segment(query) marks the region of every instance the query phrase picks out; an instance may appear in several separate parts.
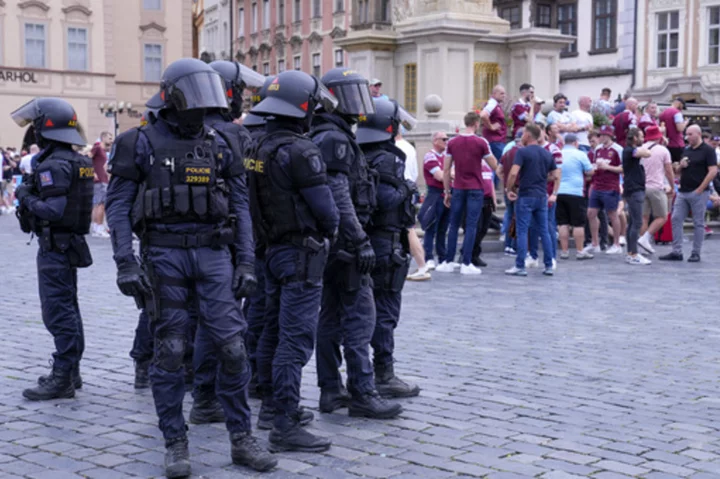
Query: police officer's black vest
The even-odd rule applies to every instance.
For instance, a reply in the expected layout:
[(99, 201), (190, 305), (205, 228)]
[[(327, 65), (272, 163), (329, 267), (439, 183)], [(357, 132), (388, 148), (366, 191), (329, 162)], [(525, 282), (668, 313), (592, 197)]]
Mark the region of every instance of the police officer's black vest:
[[(352, 150), (353, 159), (348, 176), (348, 181), (350, 189), (350, 194), (356, 214), (360, 223), (363, 228), (367, 227), (377, 207), (377, 192), (379, 181), (379, 176), (375, 170), (370, 167), (363, 153), (353, 138), (348, 137)], [(327, 122), (312, 128), (311, 138), (325, 131), (336, 131), (348, 136), (339, 126)]]
[(218, 176), (218, 162), (223, 158), (218, 150), (214, 131), (206, 127), (202, 136), (194, 139), (175, 138), (169, 139), (159, 133), (154, 125), (148, 125), (140, 129), (148, 139), (153, 153), (149, 161), (150, 169), (138, 194), (133, 210), (133, 230), (142, 231), (147, 225), (158, 224), (195, 223), (217, 224), (225, 222), (229, 215), (229, 197), (227, 185)]
[(289, 156), (302, 155), (304, 150), (303, 143), (310, 141), (305, 137), (289, 131), (278, 131), (261, 137), (255, 146), (254, 163), (247, 166), (251, 197), (251, 210), (255, 230), (262, 240), (268, 244), (275, 243), (289, 242), (297, 235), (318, 236), (317, 223), (306, 202), (295, 188), (287, 189), (280, 185), (276, 175), (282, 174), (276, 155), (281, 147), (290, 145)]
[[(398, 189), (404, 182), (403, 170), (396, 165), (395, 158), (396, 155), (383, 149), (376, 149), (367, 153), (366, 156), (368, 163), (377, 170), (380, 183), (386, 183)], [(409, 227), (412, 223), (410, 217), (412, 205), (412, 198), (410, 197), (390, 210), (384, 210), (376, 209), (371, 220), (373, 229), (396, 231)], [(393, 158), (392, 171), (388, 168), (387, 159), (382, 159), (383, 156), (390, 156)]]
[[(47, 222), (53, 232), (63, 232), (84, 235), (88, 233), (91, 221), (94, 187), (93, 183), (94, 171), (91, 159), (85, 156), (81, 155), (70, 149), (56, 148), (50, 154), (42, 163), (52, 171), (53, 166), (46, 163), (67, 161), (72, 166), (72, 181), (66, 198), (67, 202), (62, 218), (57, 221)], [(50, 189), (42, 188), (37, 168), (33, 174), (33, 179), (36, 190), (40, 192), (40, 198), (44, 199), (53, 195)]]

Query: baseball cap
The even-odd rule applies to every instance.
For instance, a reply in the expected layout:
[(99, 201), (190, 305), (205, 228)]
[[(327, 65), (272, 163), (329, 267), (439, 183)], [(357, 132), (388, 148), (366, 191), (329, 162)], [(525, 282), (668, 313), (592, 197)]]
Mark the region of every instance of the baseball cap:
[(545, 102), (546, 101), (542, 99), (538, 96), (535, 96), (534, 99), (535, 103), (540, 104), (544, 104)]
[(606, 135), (612, 137), (614, 137), (614, 127), (610, 125), (602, 125), (598, 132), (598, 135)]
[(382, 81), (377, 78), (373, 78), (369, 84), (370, 86), (381, 85), (382, 85)]

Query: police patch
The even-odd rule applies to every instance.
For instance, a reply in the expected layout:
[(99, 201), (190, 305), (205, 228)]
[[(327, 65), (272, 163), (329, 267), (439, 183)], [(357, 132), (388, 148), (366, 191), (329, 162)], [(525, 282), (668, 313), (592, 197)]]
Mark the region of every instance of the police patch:
[(318, 173), (322, 170), (322, 166), (320, 158), (316, 155), (315, 155), (308, 157), (308, 165), (310, 169), (313, 173)]
[(335, 150), (335, 154), (337, 159), (344, 159), (347, 153), (347, 144), (345, 143), (339, 143), (341, 144), (336, 144)]
[(52, 175), (50, 171), (44, 171), (39, 173), (41, 185), (43, 187), (50, 186), (54, 185), (54, 183)]

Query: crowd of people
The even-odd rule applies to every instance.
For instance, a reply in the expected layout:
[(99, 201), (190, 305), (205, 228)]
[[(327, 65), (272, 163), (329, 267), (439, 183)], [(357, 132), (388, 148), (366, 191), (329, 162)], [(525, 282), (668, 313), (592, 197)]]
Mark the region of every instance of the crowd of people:
[[(544, 275), (553, 275), (559, 259), (570, 259), (570, 237), (574, 239), (576, 260), (590, 260), (596, 254), (623, 255), (629, 265), (650, 265), (655, 240), (673, 244), (673, 251), (658, 260), (682, 260), (683, 221), (691, 214), (694, 228), (693, 244), (688, 261), (699, 262), (703, 238), (710, 231), (705, 224), (706, 209), (720, 206), (720, 196), (716, 190), (720, 137), (691, 124), (683, 117), (684, 101), (679, 97), (660, 113), (657, 103), (647, 102), (641, 110), (638, 100), (628, 95), (616, 105), (611, 104), (611, 89), (605, 88), (596, 102), (586, 95), (579, 98), (577, 110), (569, 111), (567, 97), (561, 93), (554, 96), (552, 109), (546, 116), (542, 111), (543, 100), (535, 97), (532, 84), (521, 85), (518, 99), (509, 109), (510, 122), (505, 116), (506, 90), (499, 84), (482, 110), (469, 112), (464, 119), (465, 128), (451, 138), (447, 132), (433, 132), (431, 149), (422, 160), (427, 193), (418, 217), (424, 232), (425, 265), (408, 280), (430, 271), (449, 273), (459, 268), (461, 274), (478, 275), (486, 264), (480, 256), (482, 241), (497, 204), (501, 182), (505, 212), (501, 232), (505, 254), (516, 257), (516, 264), (505, 274), (525, 276), (528, 268), (539, 266), (538, 245), (543, 244)], [(465, 225), (461, 258), (455, 260), (459, 226)], [(505, 143), (510, 128), (513, 140)]]

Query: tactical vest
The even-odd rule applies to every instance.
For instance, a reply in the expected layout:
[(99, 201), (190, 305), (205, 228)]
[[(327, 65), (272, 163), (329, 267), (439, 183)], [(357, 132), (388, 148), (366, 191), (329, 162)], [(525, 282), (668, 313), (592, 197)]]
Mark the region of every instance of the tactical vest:
[(142, 231), (146, 225), (159, 224), (194, 223), (216, 224), (225, 222), (229, 216), (229, 194), (227, 185), (218, 175), (218, 164), (223, 159), (218, 149), (214, 131), (206, 127), (203, 137), (194, 139), (174, 138), (170, 139), (161, 135), (153, 125), (148, 125), (140, 129), (146, 136), (153, 152), (149, 159), (150, 169), (138, 193), (132, 214), (133, 231)]
[(254, 164), (247, 167), (251, 197), (251, 210), (255, 230), (260, 238), (269, 244), (287, 242), (291, 241), (293, 235), (306, 235), (317, 236), (318, 230), (317, 223), (306, 202), (295, 188), (280, 184), (281, 177), (290, 176), (282, 169), (290, 166), (281, 164), (276, 155), (282, 147), (290, 146), (289, 156), (291, 162), (293, 155), (302, 154), (302, 143), (310, 140), (302, 136), (291, 132), (274, 132), (260, 138), (254, 149)]
[[(66, 197), (67, 201), (63, 216), (60, 220), (48, 223), (53, 232), (63, 232), (81, 235), (88, 234), (92, 215), (94, 187), (93, 183), (94, 171), (91, 159), (68, 149), (57, 148), (43, 162), (58, 162), (65, 161), (71, 164), (72, 170), (72, 177), (71, 184)], [(42, 191), (40, 180), (36, 170), (33, 174), (36, 191)]]
[[(371, 219), (373, 229), (379, 229), (393, 231), (397, 231), (407, 226), (410, 221), (409, 214), (412, 207), (412, 197), (410, 196), (398, 205), (388, 210), (383, 210), (376, 208)], [(393, 168), (396, 170), (391, 173), (382, 167), (377, 167), (379, 182), (388, 184), (395, 188), (399, 188), (404, 182), (403, 168), (400, 168), (401, 164), (396, 163), (394, 154), (382, 149), (377, 149), (367, 154), (367, 162), (372, 166), (378, 165), (379, 162), (389, 161), (380, 157), (387, 156), (393, 156)]]
[[(379, 177), (376, 171), (370, 167), (362, 151), (359, 147), (354, 139), (348, 137), (352, 150), (353, 160), (351, 164), (348, 179), (351, 199), (357, 216), (360, 223), (363, 228), (367, 227), (377, 207), (377, 192), (379, 181)], [(312, 137), (326, 131), (336, 131), (347, 135), (342, 129), (331, 123), (324, 123), (312, 129)]]

